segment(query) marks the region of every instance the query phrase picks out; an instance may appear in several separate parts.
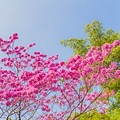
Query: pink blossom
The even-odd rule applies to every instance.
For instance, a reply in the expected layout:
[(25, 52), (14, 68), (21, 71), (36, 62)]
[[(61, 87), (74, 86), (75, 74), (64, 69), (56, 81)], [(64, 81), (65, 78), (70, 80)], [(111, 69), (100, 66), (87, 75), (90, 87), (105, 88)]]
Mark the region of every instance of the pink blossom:
[(47, 57), (47, 55), (40, 52), (34, 52), (32, 55), (29, 51), (36, 43), (29, 44), (29, 47), (19, 46), (15, 46), (12, 48), (10, 47), (18, 37), (17, 33), (10, 36), (9, 40), (0, 39), (0, 50), (7, 55), (0, 60), (3, 64), (0, 69), (0, 103), (3, 103), (4, 106), (3, 109), (5, 108), (8, 110), (21, 107), (22, 111), (21, 112), (28, 110), (27, 112), (29, 113), (37, 108), (41, 111), (39, 119), (42, 120), (48, 120), (52, 119), (56, 120), (59, 119), (64, 120), (72, 111), (73, 113), (78, 110), (82, 113), (86, 112), (89, 110), (95, 109), (96, 107), (99, 108), (101, 113), (104, 113), (107, 109), (103, 107), (101, 109), (101, 103), (103, 106), (109, 104), (105, 102), (108, 98), (115, 94), (115, 92), (111, 90), (108, 92), (104, 91), (104, 89), (99, 89), (101, 85), (105, 84), (109, 84), (110, 80), (115, 81), (120, 77), (120, 71), (117, 66), (117, 62), (112, 62), (109, 67), (106, 67), (103, 62), (105, 56), (106, 57), (110, 54), (111, 50), (115, 47), (119, 46), (120, 44), (119, 40), (114, 41), (112, 44), (104, 44), (102, 47), (102, 51), (100, 48), (92, 47), (84, 57), (77, 55), (71, 57), (68, 61), (64, 61), (58, 62), (58, 55)]

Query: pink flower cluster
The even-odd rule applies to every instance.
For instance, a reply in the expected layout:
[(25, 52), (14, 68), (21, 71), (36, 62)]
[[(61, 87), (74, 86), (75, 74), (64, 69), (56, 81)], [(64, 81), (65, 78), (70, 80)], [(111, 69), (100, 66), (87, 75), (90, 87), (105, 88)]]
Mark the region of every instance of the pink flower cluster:
[(107, 56), (113, 48), (120, 45), (120, 40), (116, 40), (111, 44), (109, 44), (107, 43), (102, 46), (103, 56)]
[[(39, 117), (40, 120), (44, 119), (45, 120), (52, 120), (53, 118), (56, 120), (63, 120), (67, 117), (71, 117), (74, 112), (77, 111), (81, 114), (87, 111), (89, 111), (95, 108), (100, 108), (101, 105), (106, 103), (103, 102), (109, 97), (113, 95), (113, 92), (109, 91), (109, 94), (104, 94), (107, 92), (100, 87), (103, 84), (108, 84), (112, 79), (113, 81), (117, 78), (120, 78), (120, 70), (117, 69), (117, 62), (112, 62), (108, 68), (103, 64), (103, 60), (110, 52), (113, 48), (120, 45), (120, 41), (116, 40), (113, 44), (104, 44), (101, 49), (92, 47), (84, 58), (79, 55), (77, 55), (71, 58), (66, 62), (56, 62), (58, 59), (58, 55), (52, 56), (47, 58), (47, 55), (35, 51), (33, 55), (29, 53), (29, 49), (31, 49), (36, 43), (31, 44), (26, 48), (23, 46), (14, 46), (14, 43), (18, 38), (17, 32), (11, 36), (10, 36), (9, 40), (4, 40), (0, 39), (0, 50), (7, 55), (0, 60), (3, 65), (0, 69), (0, 102), (1, 106), (6, 106), (1, 109), (5, 110), (12, 107), (19, 111), (19, 107), (21, 110), (28, 110), (28, 112), (38, 109), (38, 111), (42, 111)], [(98, 101), (101, 100), (100, 105), (97, 101)], [(105, 108), (101, 108), (101, 109), (105, 110)], [(9, 109), (11, 113), (11, 111), (13, 110)], [(104, 95), (104, 100), (103, 98)]]

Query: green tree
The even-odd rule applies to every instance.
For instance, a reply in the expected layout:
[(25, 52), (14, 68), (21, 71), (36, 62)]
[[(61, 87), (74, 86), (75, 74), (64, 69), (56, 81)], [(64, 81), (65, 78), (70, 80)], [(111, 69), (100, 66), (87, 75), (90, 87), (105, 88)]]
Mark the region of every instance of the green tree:
[[(104, 114), (102, 114), (95, 110), (93, 111), (88, 112), (90, 113), (85, 113), (80, 116), (79, 117), (77, 120), (120, 120), (120, 107), (119, 109), (115, 109), (111, 111), (107, 112)], [(72, 115), (74, 116), (73, 117), (78, 114), (76, 113)], [(73, 120), (72, 118), (71, 120)]]
[[(100, 46), (100, 47), (105, 43), (113, 43), (114, 40), (119, 39), (120, 39), (120, 33), (118, 32), (116, 32), (111, 29), (109, 29), (105, 30), (102, 25), (102, 23), (96, 20), (95, 20), (90, 24), (86, 24), (86, 25), (84, 30), (87, 36), (86, 38), (72, 38), (68, 40), (61, 40), (61, 44), (65, 45), (63, 46), (68, 46), (73, 49), (74, 54), (79, 54), (84, 56), (87, 51), (89, 50), (91, 46), (97, 46), (95, 47)], [(120, 60), (120, 57), (119, 58)]]

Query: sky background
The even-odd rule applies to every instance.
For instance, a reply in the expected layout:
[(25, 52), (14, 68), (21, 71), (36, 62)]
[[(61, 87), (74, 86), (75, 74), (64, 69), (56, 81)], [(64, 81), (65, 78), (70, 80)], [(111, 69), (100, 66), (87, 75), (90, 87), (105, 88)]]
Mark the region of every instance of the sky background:
[(27, 45), (34, 42), (37, 44), (34, 48), (33, 50), (35, 51), (39, 51), (48, 55), (49, 56), (59, 54), (59, 60), (67, 60), (71, 55), (72, 57), (73, 53), (71, 49), (67, 47), (63, 47), (60, 43), (60, 40), (64, 39), (77, 38), (83, 38), (85, 37), (84, 28), (85, 24), (90, 23), (95, 19), (103, 23), (104, 28), (111, 28), (116, 31), (120, 31), (120, 0), (0, 0), (0, 37), (6, 39), (12, 34), (16, 31), (19, 35), (19, 40), (16, 44), (23, 45)]

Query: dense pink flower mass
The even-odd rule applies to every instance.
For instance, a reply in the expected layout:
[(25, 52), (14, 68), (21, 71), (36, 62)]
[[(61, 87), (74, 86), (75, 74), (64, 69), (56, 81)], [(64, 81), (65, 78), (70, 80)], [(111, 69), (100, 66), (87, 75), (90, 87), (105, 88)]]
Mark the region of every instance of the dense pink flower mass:
[(15, 118), (17, 115), (17, 118), (21, 118), (22, 120), (32, 118), (38, 116), (38, 117), (33, 119), (42, 120), (62, 120), (69, 119), (76, 110), (80, 115), (85, 112), (90, 111), (96, 108), (102, 113), (105, 112), (107, 104), (106, 99), (114, 95), (114, 91), (107, 90), (103, 90), (101, 87), (102, 84), (108, 84), (116, 79), (120, 78), (120, 70), (117, 69), (117, 62), (112, 62), (108, 68), (103, 64), (103, 60), (111, 51), (115, 47), (120, 45), (120, 40), (115, 40), (113, 44), (104, 44), (101, 51), (99, 48), (92, 47), (88, 52), (85, 57), (81, 57), (79, 54), (71, 58), (66, 62), (58, 62), (58, 55), (47, 57), (48, 56), (39, 52), (34, 52), (34, 54), (30, 54), (29, 51), (35, 44), (35, 43), (28, 45), (28, 47), (20, 46), (15, 46), (14, 44), (17, 39), (19, 34), (15, 33), (6, 40), (0, 39), (0, 50), (7, 55), (5, 57), (0, 59), (1, 63), (0, 74), (0, 118)]

